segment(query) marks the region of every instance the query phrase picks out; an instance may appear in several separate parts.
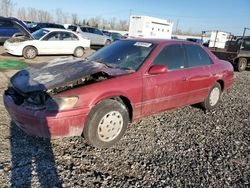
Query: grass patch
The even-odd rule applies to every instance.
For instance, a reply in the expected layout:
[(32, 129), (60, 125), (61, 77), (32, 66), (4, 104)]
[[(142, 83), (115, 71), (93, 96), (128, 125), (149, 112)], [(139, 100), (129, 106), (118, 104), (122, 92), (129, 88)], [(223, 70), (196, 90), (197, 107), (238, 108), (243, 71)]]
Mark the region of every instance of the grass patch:
[(17, 70), (22, 69), (28, 67), (28, 66), (25, 62), (17, 60), (0, 60), (0, 71), (1, 69), (6, 70)]

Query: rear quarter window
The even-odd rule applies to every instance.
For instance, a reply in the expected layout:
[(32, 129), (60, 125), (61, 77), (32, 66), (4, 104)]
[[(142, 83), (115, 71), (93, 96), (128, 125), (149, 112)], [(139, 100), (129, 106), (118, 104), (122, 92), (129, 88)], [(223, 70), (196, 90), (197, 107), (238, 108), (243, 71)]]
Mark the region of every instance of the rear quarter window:
[(201, 46), (189, 44), (185, 44), (186, 53), (188, 62), (188, 66), (191, 67), (203, 66), (212, 64), (213, 63), (211, 59), (205, 50), (200, 47)]
[(83, 27), (81, 27), (82, 32), (89, 32), (87, 28)]

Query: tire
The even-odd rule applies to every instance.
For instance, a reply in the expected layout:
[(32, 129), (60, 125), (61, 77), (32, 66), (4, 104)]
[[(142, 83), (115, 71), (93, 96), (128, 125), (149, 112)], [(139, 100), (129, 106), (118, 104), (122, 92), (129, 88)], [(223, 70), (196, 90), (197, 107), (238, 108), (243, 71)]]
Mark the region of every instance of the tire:
[(208, 95), (205, 100), (201, 103), (202, 107), (206, 110), (210, 110), (216, 107), (218, 104), (220, 100), (221, 96), (221, 86), (217, 81), (216, 83), (210, 90)]
[(36, 48), (31, 46), (28, 46), (23, 49), (23, 54), (24, 58), (29, 59), (34, 59), (37, 55), (38, 53)]
[(74, 51), (74, 56), (77, 57), (82, 57), (84, 54), (84, 49), (81, 47), (77, 47)]
[(99, 148), (106, 148), (111, 146), (118, 142), (124, 134), (127, 128), (129, 121), (129, 116), (128, 111), (125, 105), (120, 102), (114, 100), (108, 99), (99, 103), (95, 106), (94, 106), (89, 115), (86, 122), (84, 127), (83, 134), (88, 143), (93, 146)]
[(112, 43), (111, 42), (110, 40), (106, 40), (105, 45), (103, 46), (107, 46)]
[(245, 58), (239, 58), (239, 59), (236, 65), (236, 70), (240, 72), (244, 71), (246, 69), (247, 65), (247, 59)]

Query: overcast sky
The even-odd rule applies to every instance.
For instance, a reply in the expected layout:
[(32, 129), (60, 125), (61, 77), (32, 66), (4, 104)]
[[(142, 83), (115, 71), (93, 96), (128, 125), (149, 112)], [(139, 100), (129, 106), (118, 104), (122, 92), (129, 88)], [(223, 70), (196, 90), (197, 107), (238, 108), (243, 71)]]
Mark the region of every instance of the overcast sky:
[(100, 16), (104, 18), (110, 18), (114, 17), (118, 19), (123, 19), (127, 20), (130, 14), (153, 16), (156, 17), (170, 20), (174, 22), (174, 30), (176, 27), (177, 23), (179, 28), (185, 31), (200, 32), (203, 30), (219, 30), (231, 32), (237, 35), (241, 35), (244, 27), (250, 27), (250, 0), (119, 0), (76, 0), (40, 0), (42, 1), (34, 0), (14, 0), (15, 8), (30, 7), (51, 11), (51, 13), (59, 8), (63, 11), (70, 13), (68, 14), (77, 13), (80, 19)]

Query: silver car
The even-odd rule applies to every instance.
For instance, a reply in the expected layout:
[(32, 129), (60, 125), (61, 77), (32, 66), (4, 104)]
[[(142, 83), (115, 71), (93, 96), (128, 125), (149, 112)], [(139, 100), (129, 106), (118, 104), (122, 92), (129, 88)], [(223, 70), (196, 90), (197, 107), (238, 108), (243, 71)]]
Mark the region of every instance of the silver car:
[(83, 26), (76, 26), (70, 25), (66, 28), (73, 31), (74, 31), (79, 34), (84, 38), (86, 38), (90, 40), (91, 41), (91, 45), (99, 45), (104, 46), (108, 45), (112, 42), (112, 38), (108, 36), (107, 36), (100, 30), (96, 28)]

